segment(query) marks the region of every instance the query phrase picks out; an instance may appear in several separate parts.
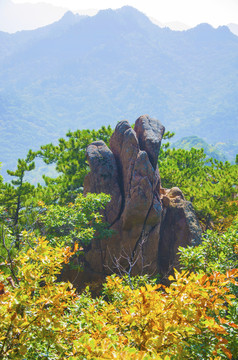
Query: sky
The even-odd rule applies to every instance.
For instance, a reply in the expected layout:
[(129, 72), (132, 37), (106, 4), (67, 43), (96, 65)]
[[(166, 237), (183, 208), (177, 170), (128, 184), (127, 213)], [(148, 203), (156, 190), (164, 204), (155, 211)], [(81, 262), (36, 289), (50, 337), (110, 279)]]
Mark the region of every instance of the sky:
[[(143, 12), (147, 15), (156, 19), (161, 22), (168, 22), (179, 21), (191, 27), (204, 22), (208, 23), (216, 27), (220, 25), (226, 25), (230, 23), (234, 23), (238, 24), (238, 0), (86, 0), (43, 0), (42, 2), (53, 4), (53, 5), (63, 7), (73, 11), (91, 9), (103, 9), (110, 8), (114, 9), (119, 8), (125, 5), (129, 5), (134, 7)], [(36, 3), (41, 2), (38, 0), (11, 0), (15, 3)]]

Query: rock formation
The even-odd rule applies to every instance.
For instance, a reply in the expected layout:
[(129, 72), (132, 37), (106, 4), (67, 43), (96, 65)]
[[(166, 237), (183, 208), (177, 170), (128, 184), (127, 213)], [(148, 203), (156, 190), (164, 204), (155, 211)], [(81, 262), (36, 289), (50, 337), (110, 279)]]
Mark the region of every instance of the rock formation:
[(90, 168), (90, 173), (85, 177), (84, 188), (85, 193), (89, 192), (98, 193), (103, 192), (111, 195), (111, 200), (103, 214), (113, 232), (112, 236), (106, 239), (94, 239), (85, 255), (86, 262), (85, 271), (95, 276), (109, 274), (113, 272), (119, 272), (131, 271), (131, 275), (148, 273), (150, 275), (159, 273), (166, 274), (173, 267), (178, 265), (178, 259), (177, 250), (179, 246), (195, 245), (200, 242), (201, 230), (191, 203), (185, 200), (180, 188), (162, 189), (157, 162), (162, 139), (165, 129), (159, 121), (145, 115), (137, 119), (133, 130), (126, 120), (119, 122), (116, 127), (110, 141), (110, 150), (103, 141), (93, 142), (87, 149), (87, 158)]

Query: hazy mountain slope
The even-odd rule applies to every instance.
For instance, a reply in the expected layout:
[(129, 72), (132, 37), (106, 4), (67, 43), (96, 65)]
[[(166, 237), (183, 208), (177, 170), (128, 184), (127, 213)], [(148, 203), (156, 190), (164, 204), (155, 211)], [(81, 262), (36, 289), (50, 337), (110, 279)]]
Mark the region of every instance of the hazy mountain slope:
[(77, 22), (72, 14), (68, 14), (67, 27), (64, 19), (44, 29), (14, 34), (0, 33), (0, 126), (1, 130), (0, 157), (8, 168), (12, 160), (25, 154), (28, 148), (36, 148), (42, 144), (55, 140), (69, 129), (84, 128), (97, 128), (104, 124), (115, 125), (117, 121), (127, 117), (132, 123), (140, 114), (148, 113), (160, 119), (168, 129), (175, 131), (178, 137), (193, 135), (204, 137), (209, 143), (222, 142), (237, 142), (238, 106), (238, 38), (225, 27), (214, 29), (205, 23), (187, 31), (179, 32), (160, 28), (152, 23), (145, 15), (130, 7), (125, 7), (115, 11), (109, 10), (99, 12), (96, 16), (81, 18)]
[(33, 43), (46, 38), (50, 39), (54, 39), (63, 35), (66, 30), (70, 27), (87, 17), (82, 15), (75, 15), (71, 12), (67, 11), (60, 20), (55, 22), (52, 24), (39, 28), (35, 30), (27, 31), (21, 31), (14, 34), (10, 34), (0, 31), (0, 61), (5, 58), (6, 60), (11, 55), (15, 56), (14, 54), (18, 53), (18, 51), (22, 52)]
[(220, 151), (218, 150), (216, 146), (211, 145), (207, 143), (202, 139), (196, 136), (187, 136), (189, 137), (184, 137), (181, 139), (175, 142), (170, 146), (179, 149), (189, 150), (192, 148), (199, 149), (203, 149), (208, 158), (212, 158), (211, 157), (220, 161), (226, 161), (227, 159), (225, 155)]

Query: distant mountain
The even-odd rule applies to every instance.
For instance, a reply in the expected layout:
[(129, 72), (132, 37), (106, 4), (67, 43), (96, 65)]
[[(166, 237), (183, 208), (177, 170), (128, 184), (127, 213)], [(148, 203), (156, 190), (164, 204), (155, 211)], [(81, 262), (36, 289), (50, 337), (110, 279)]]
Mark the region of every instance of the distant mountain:
[[(171, 30), (180, 31), (188, 30), (188, 29), (192, 28), (192, 27), (180, 22), (176, 21), (171, 22), (167, 22), (163, 23), (152, 17), (150, 17), (151, 22), (162, 28), (167, 27), (171, 29)], [(238, 24), (230, 23), (226, 25), (232, 33), (238, 36)]]
[(161, 120), (168, 130), (175, 131), (178, 138), (194, 135), (201, 137), (210, 144), (219, 142), (236, 146), (238, 125), (238, 39), (226, 26), (215, 29), (207, 24), (202, 24), (192, 29), (180, 32), (156, 26), (143, 14), (131, 7), (124, 7), (117, 10), (105, 10), (92, 17), (83, 17), (67, 13), (60, 21), (37, 30), (19, 32), (15, 34), (0, 33), (0, 127), (1, 131), (0, 152), (0, 159), (4, 164), (4, 169), (13, 167), (17, 157), (24, 157), (29, 148), (37, 149), (40, 145), (53, 141), (63, 136), (68, 129), (87, 128), (98, 128), (102, 125), (115, 125), (119, 120), (126, 118), (132, 123), (139, 115), (147, 113)]
[(223, 162), (227, 160), (227, 158), (222, 152), (217, 149), (217, 147), (209, 144), (202, 139), (196, 136), (187, 136), (189, 137), (184, 137), (181, 139), (173, 143), (171, 146), (177, 149), (180, 149), (189, 150), (192, 148), (199, 149), (203, 149), (208, 158), (213, 158)]
[(34, 4), (28, 3), (16, 4), (10, 0), (0, 0), (0, 31), (3, 31), (11, 33), (22, 30), (26, 30), (35, 29), (46, 25), (54, 22), (60, 19), (67, 9), (59, 7), (44, 3), (38, 3)]

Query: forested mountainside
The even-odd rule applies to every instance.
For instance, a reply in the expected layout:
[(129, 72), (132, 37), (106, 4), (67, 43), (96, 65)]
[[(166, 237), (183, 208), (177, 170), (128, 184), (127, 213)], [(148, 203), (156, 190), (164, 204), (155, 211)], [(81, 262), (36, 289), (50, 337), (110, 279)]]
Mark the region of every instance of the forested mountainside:
[(102, 125), (115, 125), (118, 120), (126, 118), (133, 123), (138, 115), (148, 113), (162, 121), (166, 128), (175, 132), (178, 139), (184, 136), (196, 135), (213, 144), (218, 142), (233, 145), (234, 150), (230, 156), (234, 159), (237, 148), (238, 100), (238, 38), (225, 27), (214, 28), (204, 23), (190, 30), (178, 32), (156, 26), (143, 14), (131, 7), (124, 7), (118, 10), (109, 10), (101, 11), (93, 17), (81, 17), (68, 13), (58, 22), (43, 28), (32, 31), (24, 31), (13, 34), (0, 32), (0, 127), (1, 131), (0, 158), (3, 163), (3, 169), (14, 167), (18, 157), (24, 156), (29, 148), (37, 149), (42, 144), (54, 141), (65, 134), (68, 129), (98, 128)]
[(201, 138), (197, 136), (187, 136), (189, 137), (184, 137), (179, 140), (174, 142), (172, 145), (174, 148), (179, 149), (189, 150), (192, 148), (199, 149), (203, 149), (208, 158), (212, 158), (223, 162), (227, 160), (227, 158), (224, 154), (224, 150), (223, 148), (224, 144), (220, 144), (220, 148), (219, 145), (213, 146), (207, 143)]

